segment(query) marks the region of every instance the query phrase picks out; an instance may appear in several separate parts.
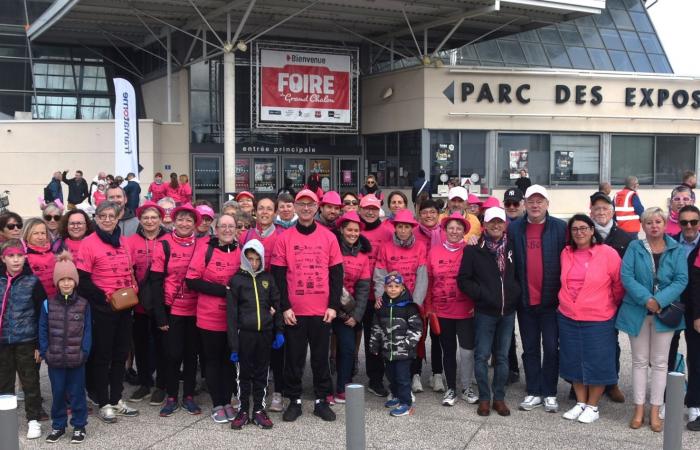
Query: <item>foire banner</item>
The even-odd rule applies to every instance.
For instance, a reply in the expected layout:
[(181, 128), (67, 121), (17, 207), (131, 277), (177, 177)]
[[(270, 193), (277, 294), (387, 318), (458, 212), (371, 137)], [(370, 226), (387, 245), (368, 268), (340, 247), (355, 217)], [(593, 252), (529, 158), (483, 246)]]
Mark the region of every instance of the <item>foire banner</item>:
[(115, 108), (114, 112), (115, 124), (115, 175), (120, 175), (124, 177), (131, 172), (138, 175), (138, 161), (137, 132), (138, 122), (136, 108), (136, 100), (133, 86), (127, 80), (120, 78), (114, 78), (115, 96)]
[(259, 121), (264, 122), (281, 122), (343, 125), (352, 123), (352, 56), (348, 54), (335, 54), (297, 51), (293, 49), (287, 50), (275, 50), (261, 48), (260, 53), (260, 90)]

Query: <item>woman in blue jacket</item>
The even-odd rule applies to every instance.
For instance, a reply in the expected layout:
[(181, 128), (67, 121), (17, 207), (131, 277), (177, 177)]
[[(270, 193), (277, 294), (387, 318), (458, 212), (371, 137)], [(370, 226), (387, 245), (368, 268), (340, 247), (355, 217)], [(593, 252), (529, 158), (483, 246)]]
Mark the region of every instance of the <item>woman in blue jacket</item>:
[(633, 241), (625, 254), (621, 270), (621, 278), (626, 291), (616, 322), (616, 327), (629, 335), (633, 362), (632, 379), (635, 411), (629, 427), (636, 429), (642, 426), (644, 418), (644, 408), (647, 385), (648, 369), (651, 364), (650, 397), (650, 426), (653, 431), (660, 432), (664, 425), (659, 416), (659, 410), (664, 400), (668, 353), (674, 331), (685, 328), (684, 320), (675, 328), (668, 327), (658, 319), (657, 314), (665, 307), (679, 299), (688, 282), (687, 263), (684, 250), (675, 240), (665, 235), (666, 217), (661, 208), (653, 207), (645, 210), (641, 217), (642, 226), (646, 235), (645, 239)]

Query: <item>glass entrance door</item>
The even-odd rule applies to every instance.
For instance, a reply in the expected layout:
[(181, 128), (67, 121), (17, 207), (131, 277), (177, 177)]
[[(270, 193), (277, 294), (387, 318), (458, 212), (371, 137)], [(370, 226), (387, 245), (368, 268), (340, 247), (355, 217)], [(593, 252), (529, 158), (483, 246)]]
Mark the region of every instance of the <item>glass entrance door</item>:
[(217, 212), (220, 208), (221, 193), (223, 184), (221, 168), (223, 164), (222, 155), (210, 155), (192, 154), (193, 180), (193, 195), (195, 200), (208, 200), (214, 207)]
[(359, 159), (355, 158), (339, 158), (337, 161), (337, 180), (338, 190), (340, 193), (345, 192), (350, 192), (357, 193), (359, 190)]
[(314, 174), (318, 174), (320, 178), (321, 188), (324, 192), (332, 190), (332, 181), (331, 177), (332, 171), (332, 162), (330, 158), (325, 158), (321, 159), (309, 159), (309, 175)]
[(303, 189), (306, 182), (307, 164), (307, 160), (304, 158), (284, 158), (282, 173), (282, 188), (286, 188), (293, 192), (298, 192)]

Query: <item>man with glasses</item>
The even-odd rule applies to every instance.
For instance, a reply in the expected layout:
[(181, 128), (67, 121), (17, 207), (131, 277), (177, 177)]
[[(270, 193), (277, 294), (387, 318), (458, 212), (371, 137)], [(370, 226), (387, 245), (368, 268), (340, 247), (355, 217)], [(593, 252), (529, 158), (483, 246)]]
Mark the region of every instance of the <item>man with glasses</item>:
[(544, 405), (545, 411), (554, 413), (558, 411), (557, 391), (559, 355), (558, 344), (558, 328), (556, 312), (558, 305), (558, 293), (560, 289), (560, 254), (566, 244), (566, 224), (563, 220), (550, 216), (548, 212), (549, 198), (546, 189), (540, 185), (531, 185), (525, 193), (526, 214), (509, 225), (508, 234), (513, 241), (516, 277), (521, 287), (521, 302), (518, 309), (518, 319), (523, 349), (523, 365), (525, 370), (527, 394), (519, 409), (527, 411)]
[(134, 211), (130, 210), (126, 207), (127, 198), (124, 189), (118, 186), (110, 186), (106, 192), (106, 200), (115, 203), (121, 208), (118, 219), (118, 225), (121, 231), (121, 236), (128, 237), (136, 233), (139, 225), (139, 219), (134, 215)]
[(172, 230), (174, 224), (173, 223), (172, 211), (175, 209), (176, 205), (175, 201), (170, 197), (164, 197), (157, 202), (158, 206), (159, 206), (163, 209), (165, 213), (162, 222), (163, 227), (168, 230)]
[(507, 222), (508, 224), (513, 221), (523, 216), (525, 212), (523, 197), (523, 193), (518, 189), (510, 189), (505, 191), (503, 201)]
[(272, 273), (279, 287), (281, 298), (281, 307), (286, 327), (285, 332), (286, 361), (284, 371), (284, 384), (286, 396), (291, 400), (283, 416), (285, 422), (295, 421), (302, 413), (301, 401), (303, 372), (306, 362), (307, 347), (310, 347), (315, 397), (314, 414), (325, 421), (334, 421), (336, 417), (326, 400), (332, 393), (332, 382), (328, 365), (331, 323), (336, 316), (336, 310), (339, 306), (343, 283), (343, 259), (336, 236), (324, 227), (318, 225), (314, 219), (318, 206), (318, 198), (314, 192), (304, 189), (295, 196), (295, 209), (299, 218), (297, 224), (279, 236), (271, 259)]
[[(598, 242), (612, 247), (622, 259), (629, 244), (634, 239), (631, 235), (619, 228), (613, 219), (614, 213), (614, 209), (612, 201), (608, 195), (601, 191), (599, 191), (590, 196), (590, 216), (594, 223), (595, 229), (595, 238)], [(619, 388), (617, 384), (606, 386), (605, 392), (612, 401), (622, 404), (625, 400), (624, 394)], [(620, 366), (619, 362), (620, 354), (620, 348), (618, 342), (616, 354), (616, 366), (618, 374)]]

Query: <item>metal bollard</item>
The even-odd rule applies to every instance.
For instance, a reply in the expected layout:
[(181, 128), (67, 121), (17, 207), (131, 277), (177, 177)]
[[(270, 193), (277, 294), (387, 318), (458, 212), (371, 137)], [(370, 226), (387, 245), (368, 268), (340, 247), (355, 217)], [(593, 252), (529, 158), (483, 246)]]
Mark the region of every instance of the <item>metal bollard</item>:
[(0, 395), (0, 435), (3, 443), (0, 446), (4, 450), (19, 450), (19, 441), (18, 430), (19, 428), (17, 410), (17, 397), (13, 395)]
[(684, 395), (685, 385), (685, 375), (678, 372), (670, 372), (667, 376), (666, 393), (665, 416), (663, 443), (663, 450), (682, 450), (683, 414)]
[(345, 407), (346, 417), (346, 449), (351, 450), (365, 450), (365, 393), (364, 386), (360, 384), (348, 384), (346, 387), (346, 403)]

